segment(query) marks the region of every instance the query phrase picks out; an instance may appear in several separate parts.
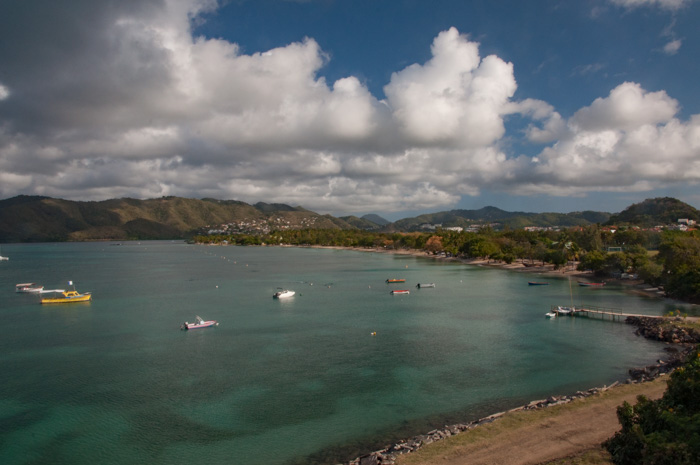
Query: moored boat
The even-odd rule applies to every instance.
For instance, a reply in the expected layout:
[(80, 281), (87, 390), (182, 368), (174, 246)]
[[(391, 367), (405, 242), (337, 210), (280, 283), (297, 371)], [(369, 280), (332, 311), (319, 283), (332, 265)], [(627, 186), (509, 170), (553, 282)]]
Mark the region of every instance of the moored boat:
[(92, 296), (90, 292), (83, 293), (79, 293), (74, 290), (69, 290), (67, 291), (63, 291), (59, 293), (54, 297), (50, 297), (42, 298), (40, 303), (44, 304), (73, 303), (80, 302), (87, 302), (91, 300)]
[(555, 312), (559, 315), (570, 315), (574, 313), (575, 312), (575, 308), (571, 307), (558, 306)]
[(190, 323), (186, 321), (181, 325), (181, 329), (184, 330), (197, 329), (210, 327), (214, 326), (218, 326), (218, 322), (215, 320), (210, 320), (204, 321), (201, 317), (197, 315), (194, 323)]
[[(48, 297), (40, 299), (42, 304), (57, 304), (66, 303), (89, 302), (92, 297), (91, 292), (80, 293), (76, 291), (72, 281), (69, 281), (69, 285), (73, 286), (73, 290), (55, 290), (53, 297)], [(39, 292), (44, 293), (44, 290)]]
[(0, 261), (5, 261), (9, 260), (9, 257), (1, 256), (0, 257)]
[(386, 280), (386, 283), (404, 283), (406, 280), (407, 279), (399, 278), (391, 278)]
[(393, 290), (392, 289), (391, 294), (408, 294), (411, 292), (408, 290)]
[(415, 286), (418, 288), (434, 288), (436, 287), (435, 283), (420, 283)]
[(295, 295), (295, 291), (291, 290), (282, 290), (273, 294), (273, 298), (277, 298), (278, 299), (291, 297)]
[(44, 288), (44, 286), (38, 285), (35, 283), (22, 283), (20, 284), (16, 284), (16, 292), (21, 293), (40, 293)]
[(590, 287), (600, 287), (605, 285), (607, 283), (603, 282), (584, 282), (580, 281), (578, 282), (579, 286)]
[(552, 312), (549, 312), (545, 314), (546, 318), (555, 318), (557, 316), (556, 313)]
[(549, 285), (549, 282), (537, 282), (529, 281), (528, 284), (532, 286), (545, 285)]

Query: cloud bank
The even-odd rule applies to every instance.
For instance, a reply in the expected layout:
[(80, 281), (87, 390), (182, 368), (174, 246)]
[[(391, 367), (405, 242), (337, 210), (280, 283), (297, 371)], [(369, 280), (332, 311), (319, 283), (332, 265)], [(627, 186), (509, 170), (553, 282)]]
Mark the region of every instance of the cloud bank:
[[(419, 210), (454, 206), (462, 196), (477, 195), (485, 188), (517, 194), (583, 195), (592, 191), (639, 191), (700, 180), (700, 114), (680, 122), (678, 102), (663, 91), (646, 90), (635, 82), (625, 82), (566, 119), (547, 103), (536, 99), (513, 100), (517, 87), (513, 65), (494, 55), (481, 57), (478, 44), (452, 27), (433, 38), (430, 60), (395, 71), (384, 88), (384, 99), (375, 98), (357, 77), (347, 76), (329, 84), (319, 73), (330, 58), (312, 37), (261, 53), (244, 54), (234, 42), (193, 36), (193, 21), (216, 8), (214, 0), (119, 1), (107, 9), (90, 0), (73, 2), (70, 10), (45, 1), (46, 15), (36, 15), (28, 2), (18, 2), (0, 22), (9, 40), (0, 41), (0, 197), (26, 193), (85, 200), (124, 197), (148, 198), (171, 195), (288, 203), (324, 212), (351, 212)], [(536, 157), (506, 151), (506, 136), (544, 147)], [(506, 134), (507, 118), (525, 118), (530, 124), (523, 134)]]
[(634, 8), (645, 7), (650, 6), (673, 11), (678, 10), (690, 4), (693, 0), (609, 0), (614, 4), (631, 9)]

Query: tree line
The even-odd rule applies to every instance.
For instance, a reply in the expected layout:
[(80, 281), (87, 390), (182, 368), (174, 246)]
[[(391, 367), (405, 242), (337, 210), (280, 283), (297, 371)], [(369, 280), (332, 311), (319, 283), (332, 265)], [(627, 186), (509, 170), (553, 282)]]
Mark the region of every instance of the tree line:
[(700, 303), (700, 234), (696, 231), (658, 231), (629, 228), (612, 231), (597, 224), (556, 231), (528, 231), (520, 229), (496, 231), (487, 227), (477, 232), (460, 232), (438, 228), (432, 232), (386, 233), (358, 230), (318, 229), (279, 230), (263, 234), (200, 235), (193, 238), (196, 243), (213, 244), (254, 245), (333, 246), (353, 248), (379, 248), (389, 250), (409, 249), (455, 257), (478, 258), (507, 263), (521, 261), (525, 264), (551, 264), (555, 267), (576, 266), (580, 270), (591, 270), (598, 278), (618, 277), (624, 273), (633, 274), (651, 285), (662, 286), (669, 297)]
[(639, 396), (634, 406), (626, 402), (616, 410), (622, 429), (603, 444), (610, 453), (614, 464), (621, 465), (692, 465), (700, 463), (700, 355), (696, 349), (684, 366), (676, 370), (671, 374), (667, 389), (661, 399), (651, 400), (643, 396)]

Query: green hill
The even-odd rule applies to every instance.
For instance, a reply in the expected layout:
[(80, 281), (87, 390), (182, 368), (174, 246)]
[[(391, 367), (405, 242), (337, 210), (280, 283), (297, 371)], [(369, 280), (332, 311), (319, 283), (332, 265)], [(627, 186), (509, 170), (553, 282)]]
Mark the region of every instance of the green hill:
[(531, 226), (540, 227), (561, 227), (584, 226), (590, 224), (603, 223), (609, 219), (610, 213), (592, 211), (565, 213), (543, 213), (509, 212), (490, 206), (477, 210), (454, 210), (422, 215), (416, 217), (399, 220), (392, 225), (394, 229), (411, 231), (420, 229), (422, 224), (440, 224), (444, 227), (467, 227), (474, 224), (490, 224), (497, 223), (504, 227), (515, 229)]
[(568, 227), (595, 224), (638, 225), (644, 227), (673, 224), (681, 217), (700, 222), (700, 213), (694, 207), (672, 198), (649, 199), (634, 205), (615, 215), (603, 212), (542, 213), (510, 212), (489, 206), (478, 210), (454, 210), (422, 215), (390, 223), (377, 215), (335, 217), (283, 204), (271, 204), (260, 202), (254, 205), (234, 200), (194, 199), (175, 197), (142, 200), (126, 198), (101, 201), (72, 201), (39, 196), (18, 196), (0, 201), (0, 242), (80, 241), (85, 240), (182, 239), (211, 231), (224, 234), (265, 232), (290, 229), (357, 229), (390, 232), (421, 231), (426, 224), (466, 228), (473, 225), (497, 224), (501, 227), (520, 229), (528, 226), (543, 227)]
[(0, 201), (0, 242), (31, 242), (54, 241), (152, 239), (184, 239), (206, 228), (215, 228), (227, 223), (242, 227), (277, 229), (288, 228), (349, 229), (353, 227), (339, 219), (321, 215), (301, 208), (278, 204), (258, 204), (254, 206), (241, 202), (210, 199), (190, 199), (175, 197), (143, 200), (131, 199), (115, 199), (98, 202), (82, 202), (34, 196), (20, 196)]
[(390, 223), (390, 222), (376, 215), (365, 215), (360, 218), (356, 216), (348, 216), (340, 217), (340, 219), (358, 229), (365, 230), (376, 230), (380, 229)]
[(677, 199), (668, 197), (661, 198), (647, 199), (640, 203), (634, 204), (630, 206), (618, 214), (612, 215), (608, 221), (608, 224), (615, 225), (623, 225), (628, 224), (643, 227), (652, 227), (658, 225), (676, 224), (678, 220), (683, 218), (693, 220), (697, 222), (700, 221), (700, 212), (693, 207)]

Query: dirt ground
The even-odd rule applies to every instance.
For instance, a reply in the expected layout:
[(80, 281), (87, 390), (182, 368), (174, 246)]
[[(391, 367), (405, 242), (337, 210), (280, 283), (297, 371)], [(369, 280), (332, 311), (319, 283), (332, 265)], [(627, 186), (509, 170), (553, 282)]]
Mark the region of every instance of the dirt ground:
[[(419, 451), (400, 458), (396, 464), (445, 465), (536, 465), (574, 455), (596, 447), (619, 431), (620, 427), (616, 414), (616, 409), (624, 400), (634, 405), (637, 396), (641, 394), (651, 399), (661, 398), (666, 388), (666, 381), (662, 378), (653, 382), (611, 389), (602, 395), (586, 399), (580, 407), (573, 409), (565, 409), (560, 413), (531, 423), (527, 422), (520, 426), (515, 426), (480, 437), (473, 441), (460, 440), (459, 435), (424, 447)], [(518, 412), (526, 415), (532, 412)], [(461, 434), (469, 435), (472, 431)]]

